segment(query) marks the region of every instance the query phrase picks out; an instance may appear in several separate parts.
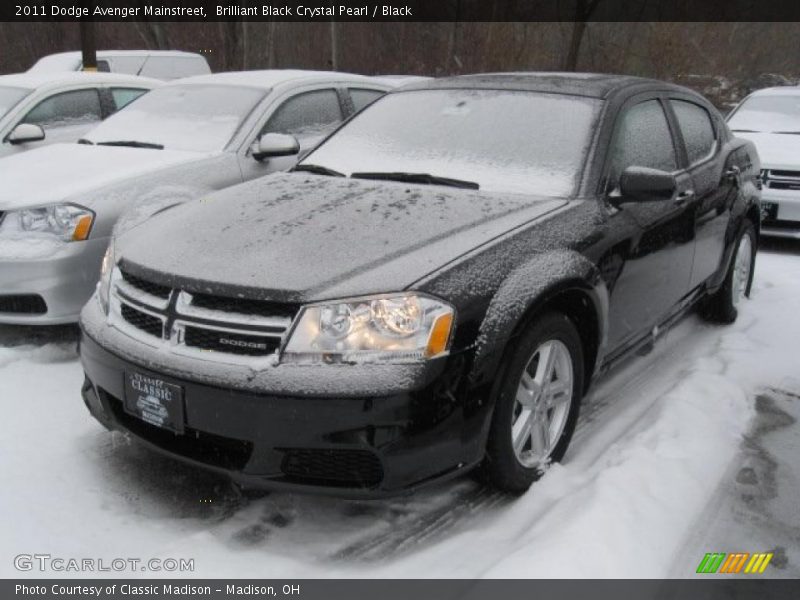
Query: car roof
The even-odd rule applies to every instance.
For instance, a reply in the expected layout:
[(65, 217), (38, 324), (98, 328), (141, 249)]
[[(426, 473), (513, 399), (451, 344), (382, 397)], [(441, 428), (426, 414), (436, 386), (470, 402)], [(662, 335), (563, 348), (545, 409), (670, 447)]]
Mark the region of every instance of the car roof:
[(73, 71), (57, 72), (41, 71), (4, 75), (0, 75), (0, 85), (5, 86), (33, 89), (51, 86), (66, 85), (86, 83), (95, 83), (99, 84), (108, 83), (130, 84), (134, 83), (147, 85), (151, 87), (162, 85), (161, 81), (149, 78), (122, 74)]
[(750, 96), (800, 96), (800, 86), (778, 86), (776, 87), (764, 88), (751, 93)]
[(656, 80), (626, 75), (564, 72), (507, 72), (505, 73), (488, 73), (440, 78), (411, 84), (403, 87), (401, 91), (425, 89), (487, 89), (557, 93), (590, 97), (603, 98), (633, 86), (666, 88), (682, 91), (691, 91), (680, 86)]
[[(110, 56), (149, 56), (154, 55), (161, 56), (184, 57), (192, 57), (203, 56), (198, 53), (174, 50), (96, 50), (97, 57)], [(44, 56), (39, 60), (60, 57), (73, 58), (71, 57), (82, 58), (81, 51), (67, 51)]]
[(241, 71), (216, 73), (189, 77), (171, 82), (167, 85), (196, 84), (217, 84), (237, 86), (255, 87), (269, 89), (282, 84), (298, 82), (361, 82), (386, 86), (386, 85), (367, 76), (330, 71), (321, 71), (277, 69), (275, 70)]

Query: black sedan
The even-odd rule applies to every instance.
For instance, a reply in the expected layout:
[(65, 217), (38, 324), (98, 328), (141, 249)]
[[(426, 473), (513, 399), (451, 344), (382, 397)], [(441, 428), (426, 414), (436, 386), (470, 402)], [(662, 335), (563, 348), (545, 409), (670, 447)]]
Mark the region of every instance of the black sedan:
[[(82, 312), (81, 358), (87, 375), (82, 397), (92, 414), (107, 427), (127, 431), (159, 451), (229, 475), (245, 488), (282, 488), (364, 496), (400, 493), (477, 468), (495, 486), (511, 492), (525, 491), (549, 463), (563, 458), (578, 418), (581, 401), (594, 378), (652, 341), (681, 314), (696, 304), (708, 319), (731, 323), (751, 286), (759, 227), (759, 160), (752, 143), (734, 138), (713, 106), (695, 92), (662, 82), (621, 76), (523, 73), (455, 77), (415, 84), (385, 96), (354, 117), (288, 173), (263, 178), (163, 212), (117, 239), (107, 254), (98, 291)], [(263, 155), (295, 152), (294, 140), (274, 136), (260, 144)]]

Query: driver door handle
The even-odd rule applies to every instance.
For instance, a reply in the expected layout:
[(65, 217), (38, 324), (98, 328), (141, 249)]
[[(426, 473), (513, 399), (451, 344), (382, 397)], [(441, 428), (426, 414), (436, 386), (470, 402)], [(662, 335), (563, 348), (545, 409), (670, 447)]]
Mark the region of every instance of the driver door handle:
[(693, 190), (686, 190), (679, 193), (676, 197), (674, 203), (679, 206), (684, 204), (689, 201), (694, 197), (695, 193)]

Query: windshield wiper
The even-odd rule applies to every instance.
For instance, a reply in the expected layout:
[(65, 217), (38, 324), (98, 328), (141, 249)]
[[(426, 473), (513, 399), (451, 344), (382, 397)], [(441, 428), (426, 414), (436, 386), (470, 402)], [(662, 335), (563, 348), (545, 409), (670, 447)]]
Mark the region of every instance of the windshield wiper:
[(351, 178), (362, 179), (385, 180), (397, 181), (411, 183), (438, 185), (476, 190), (479, 189), (479, 184), (474, 182), (438, 176), (425, 173), (389, 172), (355, 172), (351, 174)]
[(732, 132), (736, 132), (753, 133), (759, 133), (759, 131), (750, 129), (731, 129)]
[(777, 134), (783, 134), (800, 135), (800, 131), (775, 131), (772, 133)]
[(95, 144), (91, 141), (85, 138), (82, 138), (77, 141), (78, 144), (87, 145), (93, 145)]
[(109, 146), (138, 148), (151, 149), (163, 150), (164, 146), (160, 144), (130, 140), (123, 140), (121, 141), (110, 141), (98, 142), (97, 145)]
[(342, 173), (324, 166), (313, 164), (301, 164), (294, 167), (291, 171), (300, 172), (309, 172), (309, 173), (327, 176), (342, 177), (346, 176)]

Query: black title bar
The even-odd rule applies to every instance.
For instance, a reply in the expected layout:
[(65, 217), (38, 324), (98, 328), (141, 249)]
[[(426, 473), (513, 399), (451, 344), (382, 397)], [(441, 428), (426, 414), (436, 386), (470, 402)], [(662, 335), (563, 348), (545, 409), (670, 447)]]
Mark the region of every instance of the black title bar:
[(247, 21), (433, 22), (438, 21), (463, 22), (603, 21), (607, 22), (668, 21), (696, 22), (777, 21), (800, 21), (800, 2), (794, 0), (592, 0), (243, 0), (95, 0), (12, 0), (0, 3), (0, 21), (73, 21), (80, 20), (113, 21)]

